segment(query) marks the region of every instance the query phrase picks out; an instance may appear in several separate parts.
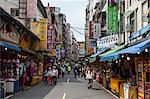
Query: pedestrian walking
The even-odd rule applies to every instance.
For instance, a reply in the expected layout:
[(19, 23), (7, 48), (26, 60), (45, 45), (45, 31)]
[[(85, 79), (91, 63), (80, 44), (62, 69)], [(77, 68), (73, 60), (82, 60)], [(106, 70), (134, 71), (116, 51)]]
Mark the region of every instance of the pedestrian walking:
[(62, 78), (64, 78), (65, 72), (66, 70), (64, 66), (61, 67)]
[(71, 63), (67, 68), (68, 74), (69, 76), (71, 72), (71, 65), (70, 67)]
[(48, 73), (49, 67), (47, 67), (44, 72), (44, 83), (48, 84)]
[(82, 67), (81, 71), (82, 75), (81, 73), (81, 78), (84, 78), (85, 80), (86, 76), (86, 72), (84, 67)]
[(87, 79), (89, 80), (88, 85), (88, 89), (91, 88), (92, 88), (93, 84), (93, 73), (91, 68), (87, 71), (86, 78)]
[(77, 70), (77, 66), (75, 66), (74, 69), (74, 77), (76, 78), (78, 73)]
[(47, 77), (48, 85), (50, 85), (52, 84), (52, 72), (53, 72), (51, 67), (49, 67), (48, 74), (48, 79)]
[(54, 66), (52, 70), (52, 77), (54, 85), (58, 84), (57, 83), (58, 71), (55, 66)]

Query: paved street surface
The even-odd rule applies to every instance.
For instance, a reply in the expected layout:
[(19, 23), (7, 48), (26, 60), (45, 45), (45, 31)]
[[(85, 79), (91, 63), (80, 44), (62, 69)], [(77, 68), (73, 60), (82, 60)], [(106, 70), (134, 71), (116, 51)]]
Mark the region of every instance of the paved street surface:
[(92, 89), (88, 89), (87, 86), (87, 81), (80, 79), (76, 79), (72, 76), (70, 77), (65, 77), (65, 79), (59, 79), (58, 83), (55, 87), (53, 86), (48, 86), (41, 83), (23, 92), (19, 92), (12, 97), (11, 99), (115, 99), (115, 98), (101, 88), (100, 87), (97, 83), (94, 83), (94, 88)]

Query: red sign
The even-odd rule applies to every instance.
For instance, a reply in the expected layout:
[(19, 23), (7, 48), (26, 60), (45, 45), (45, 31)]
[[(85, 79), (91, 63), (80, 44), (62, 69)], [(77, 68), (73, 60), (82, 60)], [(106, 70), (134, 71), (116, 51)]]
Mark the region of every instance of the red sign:
[(92, 39), (94, 35), (93, 30), (93, 21), (90, 21), (89, 24), (89, 38), (91, 38)]

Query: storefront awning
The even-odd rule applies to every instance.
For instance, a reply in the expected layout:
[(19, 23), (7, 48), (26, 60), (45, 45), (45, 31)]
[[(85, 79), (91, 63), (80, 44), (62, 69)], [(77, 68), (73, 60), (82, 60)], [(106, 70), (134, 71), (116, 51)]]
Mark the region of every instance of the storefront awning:
[(128, 38), (131, 40), (139, 36), (144, 34), (150, 30), (150, 24), (148, 24), (148, 25), (144, 27), (140, 30), (131, 34), (132, 35)]
[(111, 54), (104, 56), (103, 55), (100, 59), (101, 61), (105, 61), (114, 60), (120, 58), (120, 56), (118, 55), (125, 54), (137, 54), (139, 52), (145, 51), (143, 50), (150, 47), (150, 39), (148, 39), (142, 42), (127, 48), (121, 50)]
[(97, 56), (107, 50), (105, 48), (101, 50), (94, 54), (90, 56), (90, 60), (88, 61), (91, 63), (97, 60), (96, 59)]
[(109, 51), (107, 51), (107, 52), (100, 55), (100, 59), (101, 61), (105, 61), (114, 60), (119, 58), (119, 55), (117, 54), (113, 54), (119, 50), (124, 48), (125, 46), (126, 45), (122, 45), (120, 46), (119, 46)]
[(104, 50), (99, 51), (96, 53), (90, 56), (91, 57), (95, 57), (104, 52), (105, 50), (106, 52), (106, 49), (102, 49)]
[(21, 48), (21, 50), (32, 54), (36, 54), (37, 53), (29, 49), (25, 48)]
[(16, 45), (11, 44), (6, 42), (0, 41), (0, 45), (8, 48), (13, 49), (17, 51), (21, 51), (21, 49)]
[(141, 52), (145, 49), (150, 47), (150, 39), (146, 40), (142, 42), (132, 46), (124, 49), (118, 52), (118, 54), (125, 54), (126, 53), (131, 54), (135, 54), (139, 52)]
[(100, 56), (100, 57), (108, 55), (113, 53), (123, 48), (124, 48), (125, 45), (120, 45), (122, 46), (119, 46), (115, 48), (104, 53), (98, 56)]

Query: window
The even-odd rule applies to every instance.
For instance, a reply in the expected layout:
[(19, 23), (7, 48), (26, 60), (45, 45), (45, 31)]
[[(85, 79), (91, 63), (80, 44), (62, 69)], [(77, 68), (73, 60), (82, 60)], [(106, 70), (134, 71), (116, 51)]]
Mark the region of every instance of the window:
[(11, 15), (14, 16), (19, 16), (19, 9), (17, 8), (11, 8)]

